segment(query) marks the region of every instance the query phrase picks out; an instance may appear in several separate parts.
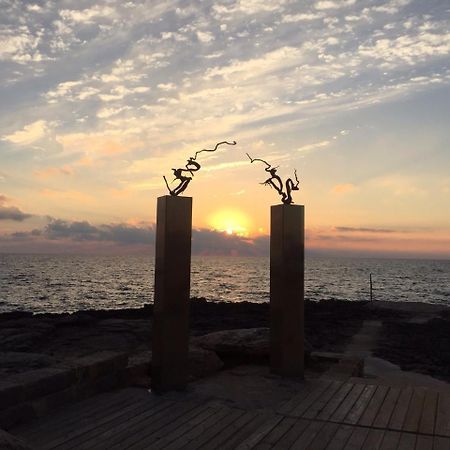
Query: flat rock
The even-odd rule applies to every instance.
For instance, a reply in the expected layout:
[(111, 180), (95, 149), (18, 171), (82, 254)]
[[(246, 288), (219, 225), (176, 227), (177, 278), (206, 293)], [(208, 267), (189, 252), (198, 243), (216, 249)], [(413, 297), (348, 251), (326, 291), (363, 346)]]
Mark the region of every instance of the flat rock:
[(37, 353), (19, 352), (0, 352), (0, 366), (3, 372), (4, 371), (13, 373), (21, 371), (39, 369), (39, 368), (48, 367), (57, 362), (57, 360), (47, 355)]
[(230, 357), (242, 356), (244, 357), (248, 356), (260, 358), (268, 357), (269, 353), (269, 328), (255, 328), (243, 329), (227, 330), (210, 333), (202, 336), (198, 336), (191, 339), (192, 344), (199, 347), (216, 352), (219, 356)]
[(32, 450), (32, 448), (22, 440), (0, 429), (0, 448), (3, 450)]
[(191, 345), (189, 348), (189, 362), (188, 360), (189, 368), (189, 373), (191, 377), (195, 379), (205, 377), (210, 375), (220, 370), (224, 365), (223, 361), (220, 359), (214, 351), (209, 350), (196, 346)]
[[(223, 361), (219, 358), (215, 352), (190, 344), (188, 357), (189, 375), (191, 379), (196, 379), (208, 376), (222, 369), (224, 365)], [(152, 353), (149, 349), (140, 353), (130, 356), (127, 369), (129, 380), (134, 385), (137, 379), (140, 384), (143, 377), (147, 377), (151, 373)]]
[[(211, 333), (201, 336), (196, 336), (191, 339), (191, 344), (202, 348), (208, 350), (214, 351), (221, 358), (227, 360), (232, 360), (238, 362), (258, 362), (265, 361), (269, 358), (270, 338), (270, 332), (269, 328), (263, 327), (261, 328), (237, 329), (220, 331)], [(305, 340), (305, 355), (308, 357), (312, 349), (307, 340)]]

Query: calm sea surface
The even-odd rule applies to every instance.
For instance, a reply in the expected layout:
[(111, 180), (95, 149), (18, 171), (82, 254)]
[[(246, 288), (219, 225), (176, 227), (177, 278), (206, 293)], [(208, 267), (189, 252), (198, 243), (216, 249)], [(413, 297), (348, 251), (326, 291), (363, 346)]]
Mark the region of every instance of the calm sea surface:
[[(24, 310), (38, 312), (57, 312), (87, 309), (137, 307), (153, 301), (153, 258), (143, 256), (90, 256), (0, 255), (0, 311)], [(393, 301), (415, 301), (450, 305), (450, 261), (367, 259), (309, 257), (306, 261), (306, 297), (312, 300), (341, 299), (352, 301), (369, 299), (369, 273), (373, 274), (375, 299)], [(265, 302), (269, 300), (269, 262), (267, 258), (209, 257), (193, 257), (192, 268), (191, 295), (219, 301), (238, 301)]]

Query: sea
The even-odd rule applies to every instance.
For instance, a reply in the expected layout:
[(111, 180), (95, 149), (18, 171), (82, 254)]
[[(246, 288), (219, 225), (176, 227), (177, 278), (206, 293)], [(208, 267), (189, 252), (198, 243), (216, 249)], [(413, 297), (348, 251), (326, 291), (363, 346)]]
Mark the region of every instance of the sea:
[[(92, 309), (138, 308), (153, 301), (154, 261), (150, 256), (23, 255), (22, 255), (0, 254), (0, 312), (16, 311), (47, 312), (69, 312)], [(369, 278), (372, 273), (374, 300), (417, 302), (450, 305), (450, 260), (381, 259), (346, 258), (310, 256), (305, 260), (305, 298), (315, 301), (336, 299), (350, 301), (370, 300)], [(269, 302), (269, 259), (264, 257), (207, 257), (193, 256), (191, 268), (191, 296), (205, 298), (212, 301), (246, 302)]]

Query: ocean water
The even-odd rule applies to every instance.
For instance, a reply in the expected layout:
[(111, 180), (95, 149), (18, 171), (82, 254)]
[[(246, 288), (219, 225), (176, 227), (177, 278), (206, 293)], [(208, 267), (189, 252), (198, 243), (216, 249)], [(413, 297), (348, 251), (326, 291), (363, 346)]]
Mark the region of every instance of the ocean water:
[[(154, 269), (153, 258), (144, 256), (80, 256), (58, 255), (10, 255), (0, 254), (0, 312), (19, 310), (38, 312), (61, 312), (88, 309), (138, 307), (153, 301), (153, 287)], [(311, 300), (338, 299), (352, 301), (369, 299), (369, 273), (373, 275), (374, 298), (378, 300), (399, 301), (414, 301), (450, 305), (450, 261), (311, 257), (306, 259), (305, 286), (305, 297)], [(265, 302), (269, 301), (269, 262), (267, 258), (237, 257), (192, 257), (191, 296), (204, 297), (211, 300), (238, 302), (242, 301)]]

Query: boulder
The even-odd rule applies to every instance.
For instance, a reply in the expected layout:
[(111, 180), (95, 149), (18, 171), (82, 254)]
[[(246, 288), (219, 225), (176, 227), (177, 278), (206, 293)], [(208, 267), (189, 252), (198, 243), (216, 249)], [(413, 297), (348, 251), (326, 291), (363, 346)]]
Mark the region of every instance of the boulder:
[(189, 358), (188, 362), (189, 366), (189, 373), (190, 377), (195, 379), (205, 377), (210, 375), (220, 370), (224, 365), (223, 361), (219, 358), (215, 352), (197, 346), (191, 345), (189, 348)]
[[(200, 347), (207, 350), (214, 351), (220, 358), (233, 363), (252, 363), (267, 362), (269, 358), (270, 338), (270, 332), (269, 328), (250, 328), (248, 329), (237, 329), (220, 331), (207, 334), (202, 336), (198, 336), (191, 339), (192, 345)], [(305, 357), (309, 358), (312, 348), (305, 339)]]
[(56, 363), (57, 360), (47, 355), (37, 353), (17, 352), (0, 352), (0, 368), (3, 373), (14, 373), (37, 369), (50, 366)]
[[(195, 379), (208, 376), (222, 369), (224, 364), (215, 352), (194, 345), (190, 345), (188, 358), (189, 372), (190, 379)], [(147, 350), (129, 357), (127, 369), (127, 381), (129, 385), (149, 385), (149, 375), (151, 374), (152, 352)]]
[(30, 450), (33, 448), (24, 441), (0, 429), (0, 448), (6, 450)]
[(218, 356), (226, 359), (245, 358), (252, 360), (258, 359), (259, 360), (267, 359), (269, 355), (269, 328), (251, 328), (247, 329), (241, 329), (227, 330), (210, 333), (205, 335), (192, 338), (191, 343), (196, 346), (200, 347), (204, 349), (216, 352)]

